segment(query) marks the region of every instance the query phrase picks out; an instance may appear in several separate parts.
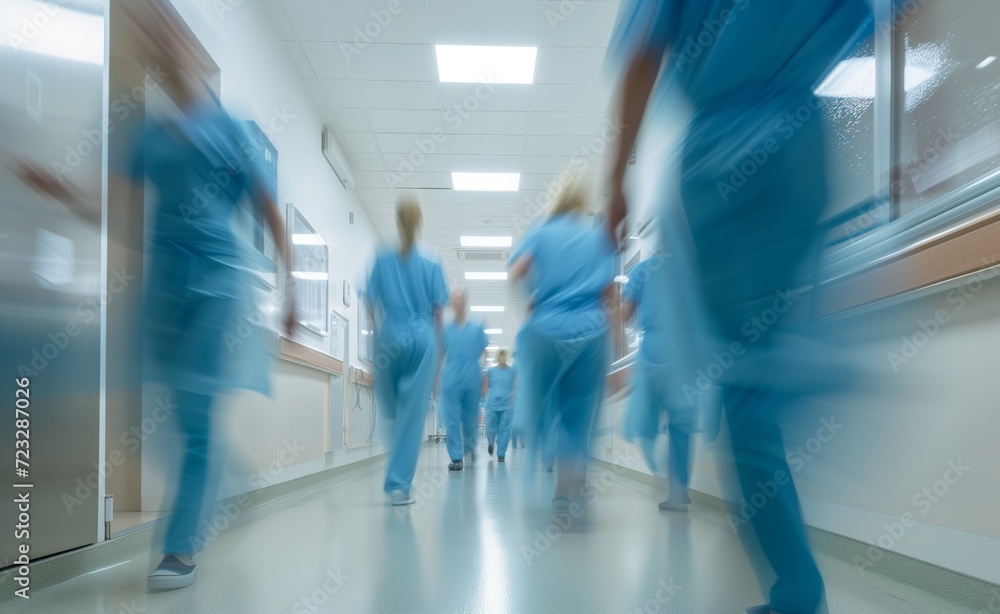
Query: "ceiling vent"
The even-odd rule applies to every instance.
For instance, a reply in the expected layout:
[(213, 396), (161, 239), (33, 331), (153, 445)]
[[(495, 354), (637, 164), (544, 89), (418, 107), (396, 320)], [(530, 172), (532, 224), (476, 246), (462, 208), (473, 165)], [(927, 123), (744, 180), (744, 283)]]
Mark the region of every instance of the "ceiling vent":
[(329, 130), (324, 130), (322, 134), (322, 147), (323, 153), (332, 168), (345, 189), (349, 191), (353, 189), (355, 185), (355, 180), (346, 156), (337, 143), (333, 132)]
[(496, 261), (505, 262), (509, 260), (511, 253), (509, 250), (484, 250), (456, 249), (456, 255), (459, 260), (468, 261)]

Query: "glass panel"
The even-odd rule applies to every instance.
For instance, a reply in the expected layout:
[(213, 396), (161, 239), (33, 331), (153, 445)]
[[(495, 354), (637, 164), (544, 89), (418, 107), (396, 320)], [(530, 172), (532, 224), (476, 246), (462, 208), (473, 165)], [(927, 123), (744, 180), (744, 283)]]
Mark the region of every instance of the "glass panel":
[(995, 34), (996, 23), (1000, 20), (1000, 4), (993, 0), (927, 0), (916, 13), (906, 19), (900, 30), (904, 69), (904, 93), (901, 97), (899, 147), (893, 189), (898, 199), (900, 214), (904, 215), (995, 173), (1000, 162), (1000, 93), (1000, 42)]

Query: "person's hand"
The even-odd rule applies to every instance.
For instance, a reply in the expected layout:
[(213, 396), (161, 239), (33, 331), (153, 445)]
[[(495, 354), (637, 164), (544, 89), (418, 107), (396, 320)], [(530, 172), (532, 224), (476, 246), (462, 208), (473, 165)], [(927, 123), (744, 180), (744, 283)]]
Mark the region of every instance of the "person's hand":
[(610, 201), (608, 209), (608, 232), (614, 242), (620, 249), (622, 245), (619, 229), (626, 217), (628, 212), (628, 204), (621, 185), (616, 183), (612, 188)]
[(78, 204), (76, 196), (54, 173), (40, 165), (16, 155), (11, 164), (12, 170), (19, 180), (38, 192), (45, 194), (58, 201), (70, 207)]

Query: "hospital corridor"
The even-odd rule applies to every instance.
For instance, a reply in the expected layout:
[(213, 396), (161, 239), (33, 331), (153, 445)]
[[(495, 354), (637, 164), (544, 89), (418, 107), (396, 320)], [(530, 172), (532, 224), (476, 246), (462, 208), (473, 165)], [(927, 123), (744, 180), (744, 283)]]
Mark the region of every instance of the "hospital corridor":
[(0, 453), (0, 612), (7, 614), (1000, 614), (1000, 377), (996, 377), (1000, 326), (1000, 4), (991, 0), (0, 0)]

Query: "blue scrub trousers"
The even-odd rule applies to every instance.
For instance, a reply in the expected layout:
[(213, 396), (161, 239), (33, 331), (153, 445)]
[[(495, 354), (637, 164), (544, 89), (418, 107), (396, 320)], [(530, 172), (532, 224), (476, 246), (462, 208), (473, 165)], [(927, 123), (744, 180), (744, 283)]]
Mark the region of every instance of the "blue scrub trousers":
[(164, 547), (165, 554), (191, 556), (200, 551), (204, 544), (204, 529), (208, 506), (207, 502), (210, 438), (212, 418), (212, 396), (183, 391), (175, 391), (177, 398), (177, 417), (179, 429), (185, 440), (185, 449), (177, 492)]
[(526, 421), (531, 439), (541, 442), (543, 459), (546, 463), (552, 457), (585, 463), (588, 454), (589, 442), (599, 407), (603, 398), (605, 377), (607, 372), (607, 328), (600, 328), (588, 336), (569, 339), (554, 338), (530, 321), (521, 330), (519, 351), (532, 357), (531, 368), (521, 371), (522, 382), (521, 395), (528, 394), (524, 407), (530, 413)]
[(441, 390), (441, 404), (446, 432), (446, 442), (449, 455), (453, 462), (462, 461), (464, 452), (473, 452), (478, 432), (479, 404), (481, 397), (481, 382), (475, 382), (467, 386), (450, 385)]
[(386, 494), (398, 490), (409, 494), (418, 461), (438, 357), (437, 341), (433, 322), (420, 320), (412, 322), (385, 322), (379, 334), (375, 357), (375, 389), (384, 439), (390, 450), (384, 487)]
[(511, 436), (511, 427), (513, 412), (512, 408), (509, 404), (487, 407), (487, 417), (486, 434), (488, 443), (492, 443), (496, 440), (496, 450), (498, 458), (504, 458), (508, 448)]
[[(733, 126), (774, 126), (787, 110), (796, 108), (801, 101), (783, 100), (770, 109), (760, 104), (751, 114), (706, 116), (691, 126), (685, 149), (681, 193), (694, 245), (698, 284), (711, 324), (719, 338), (727, 343), (742, 340), (748, 351), (739, 361), (749, 363), (771, 351), (776, 340), (770, 329), (755, 340), (748, 339), (741, 329), (773, 301), (776, 291), (795, 286), (796, 274), (817, 242), (816, 223), (827, 202), (825, 130), (819, 117), (803, 124), (781, 147), (736, 194), (721, 195), (717, 183), (728, 180), (732, 165), (742, 159), (742, 149), (775, 135), (764, 129), (749, 142), (733, 132)], [(768, 595), (770, 608), (788, 614), (812, 614), (822, 609), (825, 599), (823, 582), (808, 544), (794, 481), (788, 480), (748, 521), (765, 562), (751, 555), (759, 578), (778, 576)], [(748, 500), (781, 472), (790, 475), (778, 420), (793, 399), (775, 391), (787, 385), (787, 374), (776, 372), (737, 385), (720, 382), (731, 438), (733, 458), (743, 497)]]

